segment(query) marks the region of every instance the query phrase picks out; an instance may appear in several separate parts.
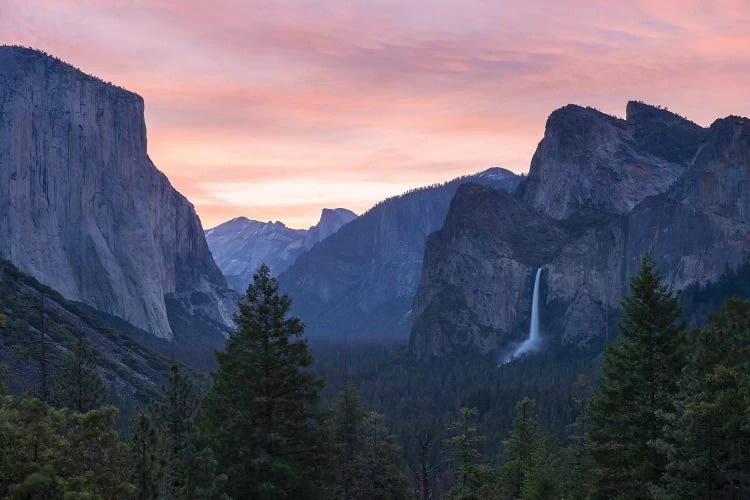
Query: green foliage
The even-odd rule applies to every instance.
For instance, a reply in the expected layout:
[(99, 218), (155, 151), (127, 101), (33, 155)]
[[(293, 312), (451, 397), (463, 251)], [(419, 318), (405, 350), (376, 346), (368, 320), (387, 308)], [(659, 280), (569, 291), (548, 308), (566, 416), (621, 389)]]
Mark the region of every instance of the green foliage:
[(347, 382), (344, 386), (341, 397), (335, 404), (333, 410), (334, 436), (341, 473), (338, 485), (335, 489), (335, 498), (362, 500), (392, 500), (408, 498), (408, 481), (398, 468), (398, 462), (403, 453), (395, 438), (385, 424), (385, 417), (377, 412), (367, 411), (356, 390)]
[[(78, 342), (83, 330), (96, 337), (96, 363), (101, 369), (111, 373), (135, 389), (135, 401), (115, 401), (123, 412), (121, 416), (122, 424), (126, 422), (137, 403), (146, 404), (157, 395), (158, 383), (166, 379), (170, 365), (168, 359), (104, 324), (85, 306), (68, 301), (57, 292), (20, 271), (8, 261), (0, 259), (0, 310), (6, 316), (5, 327), (0, 332), (3, 347), (0, 356), (9, 365), (6, 381), (10, 391), (15, 394), (26, 393), (38, 384), (38, 377), (29, 377), (29, 364), (38, 364), (36, 353), (39, 349), (39, 336), (37, 332), (39, 325), (40, 294), (45, 296), (45, 325), (47, 345), (46, 354), (49, 366), (62, 366), (66, 358), (65, 353)], [(129, 352), (141, 359), (141, 364), (134, 373), (120, 364), (121, 358)]]
[(541, 487), (538, 483), (541, 478), (538, 477), (543, 471), (547, 455), (539, 427), (539, 423), (534, 413), (536, 402), (528, 398), (524, 398), (516, 404), (516, 415), (509, 438), (504, 444), (505, 458), (501, 473), (501, 485), (503, 493), (507, 496), (514, 498), (521, 497), (522, 489), (526, 490), (526, 495), (530, 495)]
[[(625, 301), (618, 342), (608, 346), (595, 392), (589, 376), (597, 367), (589, 358), (569, 359), (556, 350), (498, 367), (493, 359), (460, 358), (417, 364), (401, 348), (367, 346), (354, 356), (354, 377), (365, 398), (360, 397), (346, 369), (340, 377), (342, 348), (324, 351), (316, 369), (330, 377), (340, 392), (330, 414), (319, 409), (322, 380), (310, 372), (312, 357), (298, 318), (287, 318), (289, 299), (278, 294), (277, 284), (265, 267), (260, 268), (242, 301), (225, 353), (217, 353), (219, 368), (208, 396), (202, 402), (193, 387), (194, 379), (175, 365), (150, 412), (136, 414), (126, 445), (114, 429), (118, 411), (112, 407), (99, 407), (102, 386), (93, 350), (49, 313), (50, 336), (59, 344), (77, 340), (71, 357), (64, 358), (56, 379), (58, 401), (75, 411), (50, 407), (38, 399), (0, 395), (0, 498), (130, 499), (173, 499), (288, 498), (407, 499), (408, 483), (398, 464), (408, 463), (413, 473), (412, 495), (425, 500), (441, 498), (453, 479), (448, 499), (643, 498), (742, 498), (750, 496), (750, 304), (732, 299), (701, 328), (685, 335), (676, 299), (662, 284), (647, 255)], [(13, 313), (6, 323), (8, 353), (25, 348), (15, 335), (23, 321)], [(459, 401), (466, 405), (450, 425), (446, 415)], [(20, 295), (4, 296), (2, 307), (18, 308)], [(448, 463), (436, 451), (443, 436)], [(408, 446), (404, 455), (391, 428)], [(365, 401), (391, 418), (369, 409)], [(518, 399), (515, 409), (506, 402)]]
[(130, 485), (123, 481), (123, 471), (128, 469), (127, 454), (117, 432), (113, 429), (118, 410), (110, 406), (85, 413), (72, 413), (67, 410), (51, 408), (36, 398), (15, 399), (7, 395), (0, 405), (0, 471), (0, 497), (25, 498), (55, 498), (88, 495), (92, 498), (129, 498)]
[(266, 266), (262, 266), (255, 275), (239, 305), (240, 312), (235, 316), (236, 330), (230, 334), (225, 351), (216, 354), (219, 365), (203, 407), (205, 411), (202, 428), (203, 437), (211, 447), (221, 470), (226, 472), (228, 493), (235, 498), (321, 498), (330, 484), (331, 462), (330, 442), (323, 414), (318, 407), (319, 395), (324, 383), (307, 369), (312, 361), (310, 349), (302, 336), (303, 326), (299, 319), (286, 317), (290, 307), (290, 298), (278, 295), (278, 285)]
[(687, 366), (681, 377), (674, 410), (668, 414), (666, 435), (659, 442), (659, 448), (668, 461), (663, 481), (654, 490), (656, 496), (667, 498), (693, 498), (704, 496), (718, 498), (739, 498), (750, 497), (750, 304), (732, 298), (718, 312), (711, 314), (707, 325), (692, 332), (689, 338), (690, 355)]
[(453, 422), (449, 430), (453, 435), (444, 441), (444, 445), (452, 455), (452, 461), (455, 483), (448, 494), (448, 498), (457, 499), (492, 498), (495, 490), (493, 469), (485, 463), (481, 448), (486, 441), (486, 437), (479, 434), (475, 422), (479, 412), (477, 407), (471, 408), (461, 408), (458, 413), (458, 419)]
[(164, 462), (162, 456), (157, 432), (150, 418), (146, 413), (139, 411), (134, 418), (129, 446), (130, 459), (133, 465), (132, 472), (132, 481), (135, 486), (136, 499), (141, 500), (159, 499), (161, 481), (163, 476)]
[(665, 414), (673, 411), (678, 377), (684, 365), (684, 325), (679, 322), (681, 312), (675, 296), (662, 284), (651, 257), (647, 254), (643, 259), (639, 273), (631, 280), (630, 294), (623, 299), (624, 313), (619, 323), (620, 342), (607, 347), (597, 388), (589, 407), (592, 472), (594, 496), (598, 498), (647, 498), (651, 487), (658, 483), (666, 465), (663, 456), (657, 452), (656, 442), (662, 438), (666, 421)]
[(85, 337), (79, 337), (72, 349), (72, 355), (66, 356), (56, 374), (54, 398), (58, 404), (81, 413), (101, 407), (106, 397), (106, 389), (100, 375), (95, 354)]
[(196, 422), (200, 405), (200, 401), (193, 387), (192, 381), (179, 366), (173, 365), (170, 371), (169, 387), (162, 387), (160, 400), (152, 402), (151, 409), (154, 423), (159, 435), (159, 450), (164, 467), (160, 490), (161, 497), (178, 500), (184, 499), (219, 498), (225, 478), (216, 476), (217, 465), (210, 449), (201, 447), (198, 441)]

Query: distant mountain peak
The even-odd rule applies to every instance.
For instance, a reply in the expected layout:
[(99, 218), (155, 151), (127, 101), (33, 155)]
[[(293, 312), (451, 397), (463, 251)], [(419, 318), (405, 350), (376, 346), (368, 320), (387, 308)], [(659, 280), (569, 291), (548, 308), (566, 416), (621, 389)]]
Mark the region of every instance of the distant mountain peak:
[(487, 169), (483, 171), (476, 173), (473, 177), (481, 179), (485, 179), (500, 180), (514, 178), (518, 175), (507, 169), (500, 167), (495, 166)]
[(236, 217), (205, 232), (209, 247), (217, 264), (226, 277), (230, 287), (241, 292), (251, 280), (254, 273), (261, 264), (267, 264), (274, 275), (278, 275), (295, 262), (298, 257), (319, 242), (336, 232), (344, 225), (357, 217), (354, 212), (343, 208), (323, 208), (317, 224), (307, 229), (293, 229), (288, 227), (281, 221), (262, 222), (244, 217)]

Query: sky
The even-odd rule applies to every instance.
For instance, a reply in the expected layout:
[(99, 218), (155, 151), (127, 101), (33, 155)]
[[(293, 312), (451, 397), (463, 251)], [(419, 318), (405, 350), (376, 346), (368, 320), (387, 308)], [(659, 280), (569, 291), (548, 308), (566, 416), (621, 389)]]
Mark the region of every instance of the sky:
[(294, 228), (315, 224), (322, 208), (345, 207), (360, 213), (378, 201), (416, 187), (499, 166), (526, 173), (550, 111), (572, 102), (623, 117), (627, 100), (635, 99), (664, 106), (703, 125), (729, 114), (750, 116), (750, 3), (746, 0), (613, 1), (387, 0), (253, 1), (245, 0), (0, 0), (0, 42), (40, 48), (90, 73), (140, 94), (145, 100), (149, 156), (194, 205), (206, 229), (238, 215), (260, 220), (279, 220)]

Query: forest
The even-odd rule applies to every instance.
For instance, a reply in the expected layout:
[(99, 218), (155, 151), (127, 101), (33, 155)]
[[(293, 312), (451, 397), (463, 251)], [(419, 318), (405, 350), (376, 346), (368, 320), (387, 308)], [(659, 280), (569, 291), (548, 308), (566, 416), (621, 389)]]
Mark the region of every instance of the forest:
[(34, 390), (19, 394), (0, 387), (0, 498), (27, 499), (299, 499), (449, 499), (750, 498), (750, 303), (731, 297), (747, 288), (747, 266), (727, 274), (715, 285), (687, 290), (680, 298), (664, 286), (650, 256), (646, 255), (623, 303), (617, 338), (585, 354), (550, 349), (498, 367), (496, 359), (463, 357), (416, 362), (404, 345), (307, 343), (301, 319), (289, 316), (290, 303), (265, 265), (259, 269), (241, 301), (225, 350), (215, 354), (218, 366), (209, 383), (190, 369), (174, 364), (160, 392), (122, 421), (97, 368), (97, 353), (81, 335), (68, 334), (69, 354), (43, 375), (49, 380)]

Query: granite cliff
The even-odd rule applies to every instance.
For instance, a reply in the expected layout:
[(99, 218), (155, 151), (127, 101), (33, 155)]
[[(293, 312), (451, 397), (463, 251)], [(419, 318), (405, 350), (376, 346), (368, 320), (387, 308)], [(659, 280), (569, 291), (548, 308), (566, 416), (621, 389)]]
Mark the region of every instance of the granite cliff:
[(499, 353), (527, 334), (533, 272), (542, 266), (542, 329), (547, 342), (578, 349), (598, 344), (612, 329), (620, 301), (645, 252), (652, 252), (667, 284), (677, 291), (718, 280), (726, 269), (735, 269), (747, 260), (750, 249), (750, 190), (750, 120), (738, 117), (721, 118), (705, 129), (664, 110), (639, 103), (630, 103), (625, 121), (584, 108), (567, 107), (552, 114), (525, 183), (513, 197), (477, 186), (462, 186), (453, 201), (444, 226), (427, 241), (423, 272), (414, 304), (411, 344), (417, 355), (423, 357), (466, 351), (484, 354)]
[(412, 303), (420, 278), (426, 237), (442, 226), (451, 200), (459, 186), (465, 182), (474, 182), (511, 192), (515, 191), (521, 178), (505, 169), (493, 168), (483, 172), (454, 180), (444, 184), (416, 190), (381, 202), (302, 255), (279, 278), (283, 290), (293, 298), (293, 312), (302, 318), (310, 335), (314, 337), (340, 338), (345, 336), (383, 340), (390, 339), (405, 339), (408, 335)]
[(209, 251), (200, 222), (191, 204), (174, 188), (148, 157), (142, 97), (101, 81), (37, 50), (4, 46), (0, 48), (0, 255), (15, 264), (19, 269), (60, 292), (67, 300), (79, 301), (120, 318), (161, 338), (172, 338), (174, 334), (167, 311), (166, 300), (172, 298), (184, 308), (217, 324), (229, 323), (233, 298)]

